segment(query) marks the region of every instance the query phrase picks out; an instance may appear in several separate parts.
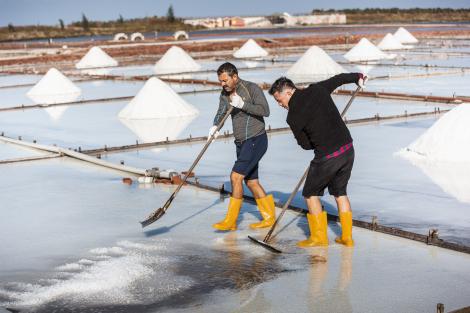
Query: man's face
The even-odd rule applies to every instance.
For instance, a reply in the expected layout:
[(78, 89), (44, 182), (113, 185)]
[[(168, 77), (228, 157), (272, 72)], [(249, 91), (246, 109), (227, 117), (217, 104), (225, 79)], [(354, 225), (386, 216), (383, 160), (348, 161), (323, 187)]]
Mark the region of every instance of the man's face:
[(286, 109), (290, 108), (289, 107), (288, 104), (291, 97), (293, 93), (293, 89), (285, 88), (282, 92), (278, 92), (276, 91), (273, 95), (274, 99), (277, 101), (280, 106)]
[(233, 76), (228, 75), (225, 71), (218, 76), (218, 79), (222, 87), (226, 92), (231, 93), (235, 90), (236, 85), (238, 81), (238, 76), (237, 74), (233, 74)]

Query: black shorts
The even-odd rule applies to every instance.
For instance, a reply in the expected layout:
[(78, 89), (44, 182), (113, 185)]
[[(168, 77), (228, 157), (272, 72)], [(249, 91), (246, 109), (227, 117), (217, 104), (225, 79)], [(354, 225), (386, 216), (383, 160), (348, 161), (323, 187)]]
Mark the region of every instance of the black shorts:
[(353, 166), (354, 160), (354, 148), (351, 147), (348, 151), (336, 157), (325, 160), (312, 160), (302, 194), (304, 197), (319, 196), (323, 196), (325, 188), (328, 188), (329, 194), (337, 197), (347, 195), (347, 186)]
[(250, 138), (240, 143), (235, 142), (236, 146), (236, 150), (237, 158), (232, 170), (233, 171), (244, 176), (244, 180), (258, 179), (258, 166), (259, 162), (267, 150), (268, 145), (268, 141), (266, 133)]

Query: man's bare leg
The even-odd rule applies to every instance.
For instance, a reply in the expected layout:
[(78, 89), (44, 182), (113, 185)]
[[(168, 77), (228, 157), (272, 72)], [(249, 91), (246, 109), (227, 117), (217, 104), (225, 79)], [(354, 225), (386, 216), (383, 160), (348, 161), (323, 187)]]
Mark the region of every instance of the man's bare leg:
[(238, 199), (242, 199), (243, 197), (243, 185), (244, 175), (232, 171), (230, 176), (231, 180), (232, 192), (232, 197)]
[(320, 199), (320, 197), (316, 196), (312, 196), (305, 199), (310, 214), (315, 215), (316, 215), (322, 212), (322, 207)]
[(343, 196), (335, 197), (336, 205), (337, 203), (338, 213), (343, 212), (351, 212), (351, 207), (350, 202), (347, 195)]
[(254, 198), (257, 199), (263, 198), (267, 196), (266, 195), (265, 191), (261, 185), (260, 184), (258, 179), (252, 179), (250, 180), (246, 180), (245, 183), (252, 193)]

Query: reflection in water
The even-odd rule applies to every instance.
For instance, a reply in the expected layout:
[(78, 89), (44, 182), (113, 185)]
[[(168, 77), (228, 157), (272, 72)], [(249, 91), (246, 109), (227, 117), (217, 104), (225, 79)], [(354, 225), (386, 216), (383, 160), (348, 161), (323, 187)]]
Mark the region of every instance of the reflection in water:
[(417, 158), (408, 158), (412, 164), (419, 168), (436, 184), (445, 192), (460, 201), (466, 203), (470, 203), (470, 163), (462, 163), (432, 162)]
[(368, 64), (357, 64), (356, 67), (358, 70), (360, 72), (367, 75), (373, 70), (376, 66), (371, 63), (366, 63)]
[[(177, 139), (179, 135), (191, 122), (196, 116), (192, 115), (193, 116), (187, 116), (170, 118), (138, 120), (126, 119), (118, 119), (137, 136), (140, 142), (148, 143), (149, 142), (154, 142)], [(158, 152), (162, 149), (152, 149), (152, 151)]]
[[(65, 103), (77, 101), (80, 97), (81, 93), (71, 93), (67, 94), (51, 94), (47, 95), (43, 94), (39, 95), (32, 95), (28, 94), (27, 96), (36, 104), (43, 104), (47, 105), (54, 104)], [(53, 106), (45, 108), (45, 112), (50, 116), (52, 120), (56, 121), (60, 119), (69, 106), (67, 105), (60, 105), (56, 106)]]
[(255, 68), (260, 66), (262, 64), (258, 61), (254, 60), (244, 60), (242, 63), (248, 68)]
[(341, 261), (340, 261), (338, 277), (336, 286), (331, 290), (325, 290), (325, 283), (328, 272), (328, 247), (317, 247), (313, 252), (317, 255), (311, 256), (310, 285), (309, 294), (307, 294), (309, 306), (311, 312), (345, 312), (343, 313), (353, 312), (352, 306), (349, 299), (348, 289), (352, 276), (352, 254), (354, 249), (345, 247), (341, 247)]

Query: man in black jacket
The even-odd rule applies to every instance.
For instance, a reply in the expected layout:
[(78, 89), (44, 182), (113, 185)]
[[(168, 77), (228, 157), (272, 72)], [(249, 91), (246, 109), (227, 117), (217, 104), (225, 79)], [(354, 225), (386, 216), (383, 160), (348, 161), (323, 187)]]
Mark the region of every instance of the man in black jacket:
[(282, 77), (275, 81), (269, 92), (281, 106), (289, 110), (287, 121), (299, 145), (305, 150), (314, 150), (315, 156), (311, 162), (308, 174), (302, 194), (305, 198), (309, 211), (307, 217), (311, 235), (308, 239), (298, 243), (299, 247), (328, 246), (327, 229), (327, 213), (323, 212), (320, 197), (324, 194), (324, 189), (328, 187), (329, 194), (334, 196), (337, 204), (342, 228), (342, 233), (341, 237), (336, 238), (336, 242), (347, 246), (353, 246), (352, 231), (352, 215), (350, 203), (347, 194), (347, 187), (354, 161), (354, 150), (350, 133), (330, 95), (337, 87), (349, 83), (355, 83), (362, 87), (367, 77), (360, 73), (338, 74), (330, 79), (309, 85), (306, 89), (298, 89), (290, 79)]

